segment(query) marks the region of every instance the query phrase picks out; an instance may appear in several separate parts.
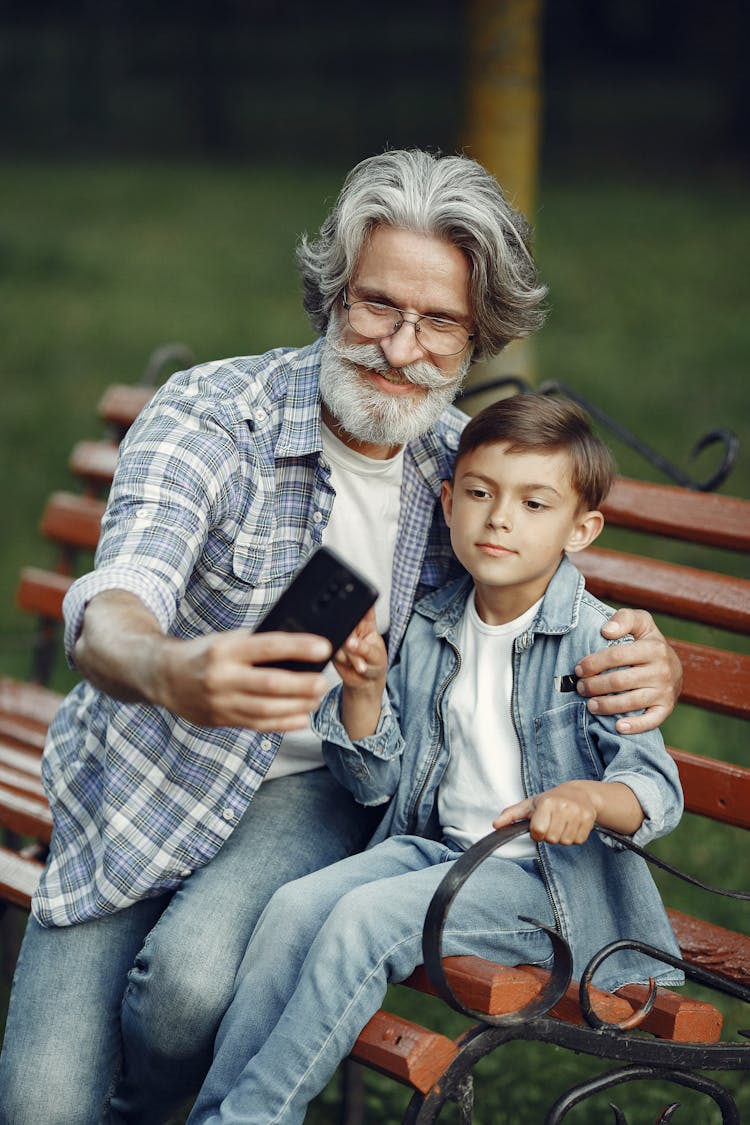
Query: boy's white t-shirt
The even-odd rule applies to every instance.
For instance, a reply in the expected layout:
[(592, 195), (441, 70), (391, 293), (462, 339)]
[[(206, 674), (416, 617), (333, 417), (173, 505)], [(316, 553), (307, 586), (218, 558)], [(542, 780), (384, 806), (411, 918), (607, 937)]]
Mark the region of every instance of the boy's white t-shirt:
[[(542, 599), (513, 621), (500, 625), (488, 625), (478, 616), (473, 593), (468, 599), (458, 630), (458, 645), (462, 655), (461, 664), (444, 710), (451, 755), (438, 792), (439, 819), (445, 837), (465, 849), (492, 831), (492, 822), (503, 809), (524, 799), (525, 795), (521, 772), (521, 752), (511, 710), (513, 673), (512, 658), (514, 641), (533, 621)], [(498, 854), (514, 859), (536, 856), (534, 843), (527, 834), (502, 847)]]
[[(329, 522), (323, 533), (323, 542), (374, 583), (380, 592), (375, 608), (378, 631), (384, 635), (389, 628), (392, 573), (398, 527), (404, 454), (403, 448), (394, 457), (384, 460), (370, 458), (351, 450), (325, 424), (321, 428), (324, 459), (330, 464), (331, 480), (336, 496)], [(266, 776), (266, 780), (317, 768), (323, 765), (320, 739), (309, 727), (301, 731), (290, 732), (284, 735), (275, 759)], [(324, 672), (332, 688), (340, 679), (330, 662)]]

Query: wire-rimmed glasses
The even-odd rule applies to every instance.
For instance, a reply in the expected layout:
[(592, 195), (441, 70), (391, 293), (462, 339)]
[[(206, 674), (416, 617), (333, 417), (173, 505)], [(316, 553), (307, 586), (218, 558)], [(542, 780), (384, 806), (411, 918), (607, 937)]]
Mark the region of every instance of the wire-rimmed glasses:
[(413, 325), (417, 343), (425, 351), (437, 356), (450, 357), (458, 354), (476, 337), (457, 321), (427, 315), (409, 319), (402, 310), (381, 302), (366, 300), (348, 301), (345, 289), (343, 295), (343, 306), (347, 313), (350, 327), (359, 335), (368, 339), (379, 340), (392, 335), (406, 323)]

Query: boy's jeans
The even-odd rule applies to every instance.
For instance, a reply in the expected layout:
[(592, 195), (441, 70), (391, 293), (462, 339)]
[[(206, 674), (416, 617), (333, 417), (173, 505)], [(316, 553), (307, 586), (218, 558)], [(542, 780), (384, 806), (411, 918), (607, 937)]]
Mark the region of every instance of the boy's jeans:
[[(446, 865), (460, 854), (445, 845), (415, 837), (397, 837), (280, 889), (274, 896), (256, 930), (239, 973), (234, 997), (218, 1032), (215, 1059), (189, 1120), (189, 1125), (295, 1125), (303, 1121), (309, 1101), (323, 1088), (368, 1021), (381, 1005), (389, 981), (403, 980), (421, 962), (423, 921), (432, 895), (446, 872)], [(552, 925), (551, 907), (535, 861), (516, 862), (494, 856), (476, 871), (454, 901), (444, 932), (444, 954), (481, 954), (499, 961), (551, 965), (552, 947), (544, 932), (517, 919), (522, 913)]]
[[(234, 833), (211, 863), (191, 876), (174, 894), (146, 900), (108, 917), (72, 927), (44, 929), (31, 918), (18, 963), (0, 1067), (0, 1124), (5, 1125), (95, 1125), (98, 1121), (150, 1125), (164, 1121), (177, 1104), (196, 1091), (210, 1063), (215, 1030), (230, 999), (236, 973), (257, 919), (277, 886), (365, 846), (383, 810), (363, 810), (324, 768), (263, 784)], [(124, 1033), (124, 1073), (108, 1111), (108, 1099), (121, 1066)]]

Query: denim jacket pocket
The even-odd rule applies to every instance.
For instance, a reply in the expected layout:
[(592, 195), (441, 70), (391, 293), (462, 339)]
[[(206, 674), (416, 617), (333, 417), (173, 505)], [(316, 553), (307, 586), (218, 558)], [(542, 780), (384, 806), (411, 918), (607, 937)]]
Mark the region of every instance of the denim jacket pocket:
[(541, 790), (552, 788), (560, 783), (561, 778), (573, 779), (600, 780), (603, 773), (603, 764), (593, 752), (586, 736), (586, 709), (584, 701), (576, 697), (563, 705), (537, 715), (534, 720), (534, 732), (539, 781)]

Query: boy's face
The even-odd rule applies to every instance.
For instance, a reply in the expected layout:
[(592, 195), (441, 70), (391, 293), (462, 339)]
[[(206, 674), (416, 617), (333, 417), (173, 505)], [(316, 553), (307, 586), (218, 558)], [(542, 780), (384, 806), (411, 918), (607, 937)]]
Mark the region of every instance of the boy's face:
[(569, 457), (566, 452), (508, 452), (508, 442), (483, 445), (460, 458), (453, 484), (444, 481), (442, 495), (443, 509), (455, 555), (475, 580), (477, 608), (482, 618), (490, 624), (501, 624), (521, 614), (542, 596), (564, 553), (582, 550), (598, 535), (604, 522), (600, 513), (581, 510), (579, 497), (572, 487)]

